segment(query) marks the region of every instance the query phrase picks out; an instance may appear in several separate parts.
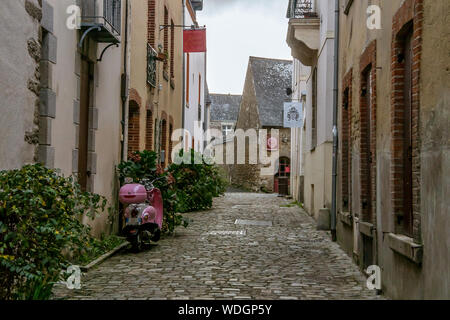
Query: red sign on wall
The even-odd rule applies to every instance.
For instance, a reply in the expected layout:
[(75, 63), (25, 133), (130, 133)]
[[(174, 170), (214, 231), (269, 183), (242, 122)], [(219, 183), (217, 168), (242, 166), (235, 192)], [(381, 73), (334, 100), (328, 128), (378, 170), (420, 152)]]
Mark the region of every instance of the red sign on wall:
[(267, 150), (271, 151), (275, 151), (278, 150), (278, 141), (275, 137), (271, 137), (269, 136), (267, 140)]
[(200, 30), (184, 30), (183, 34), (184, 40), (184, 51), (185, 53), (194, 52), (206, 52), (206, 29), (202, 29)]

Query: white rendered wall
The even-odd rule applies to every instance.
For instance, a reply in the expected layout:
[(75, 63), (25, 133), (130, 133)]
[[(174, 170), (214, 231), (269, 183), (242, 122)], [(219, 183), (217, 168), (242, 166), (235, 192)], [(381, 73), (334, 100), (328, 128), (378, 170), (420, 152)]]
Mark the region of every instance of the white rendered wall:
[[(185, 65), (185, 104), (184, 127), (190, 134), (188, 141), (188, 146), (191, 148), (195, 148), (196, 151), (202, 152), (204, 147), (203, 138), (203, 123), (205, 120), (205, 95), (206, 73), (206, 53), (184, 53)], [(194, 24), (193, 20), (187, 8), (185, 11), (185, 25), (189, 26)], [(202, 112), (200, 122), (198, 121), (199, 100), (200, 102)], [(189, 81), (189, 92), (187, 89), (187, 81)], [(194, 137), (194, 145), (192, 147), (192, 137)], [(189, 63), (189, 75), (187, 75), (188, 65)], [(186, 99), (186, 94), (188, 94), (188, 99)]]

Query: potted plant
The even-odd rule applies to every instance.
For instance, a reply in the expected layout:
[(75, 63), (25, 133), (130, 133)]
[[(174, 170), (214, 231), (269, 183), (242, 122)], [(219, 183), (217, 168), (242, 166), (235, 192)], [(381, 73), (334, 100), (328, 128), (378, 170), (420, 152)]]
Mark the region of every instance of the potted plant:
[(156, 60), (161, 61), (163, 62), (168, 60), (168, 54), (165, 50), (165, 52), (159, 52), (156, 58)]

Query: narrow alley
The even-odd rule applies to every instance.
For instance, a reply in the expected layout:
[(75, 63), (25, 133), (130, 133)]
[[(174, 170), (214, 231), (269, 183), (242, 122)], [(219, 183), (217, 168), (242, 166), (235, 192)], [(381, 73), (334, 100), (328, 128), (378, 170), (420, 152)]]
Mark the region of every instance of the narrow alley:
[(297, 206), (290, 206), (291, 201), (273, 195), (248, 193), (228, 193), (223, 197), (216, 199), (212, 210), (188, 214), (192, 221), (188, 229), (178, 228), (175, 235), (163, 238), (157, 245), (138, 254), (125, 251), (114, 256), (81, 278), (82, 290), (69, 290), (60, 285), (54, 291), (56, 299), (237, 299), (377, 299), (383, 298), (366, 288), (364, 277), (350, 259), (340, 248), (338, 244), (332, 242), (325, 232), (315, 231), (315, 221)]

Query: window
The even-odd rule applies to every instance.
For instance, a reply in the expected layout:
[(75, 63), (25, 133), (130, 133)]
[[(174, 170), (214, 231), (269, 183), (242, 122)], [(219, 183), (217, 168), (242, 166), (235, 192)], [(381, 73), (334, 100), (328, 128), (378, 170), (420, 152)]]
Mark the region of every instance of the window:
[(413, 52), (412, 39), (413, 33), (410, 27), (405, 37), (403, 49), (404, 61), (404, 84), (403, 97), (404, 101), (403, 142), (403, 183), (404, 195), (403, 199), (404, 215), (404, 229), (406, 234), (412, 235), (413, 226), (412, 193), (413, 193), (412, 186), (412, 90), (412, 70), (413, 58), (412, 60)]
[(395, 233), (405, 235), (412, 238), (415, 243), (422, 244), (421, 225), (421, 160), (419, 120), (420, 110), (420, 78), (422, 47), (422, 31), (424, 8), (420, 1), (406, 0), (394, 15), (392, 24), (391, 71), (391, 80), (392, 86), (391, 97), (391, 196)]
[(344, 88), (342, 106), (342, 121), (341, 125), (342, 131), (342, 180), (342, 208), (344, 212), (349, 212), (351, 207), (351, 172), (352, 158), (351, 147), (352, 149), (351, 140), (351, 83), (352, 79), (351, 76), (352, 72), (351, 69), (349, 73), (344, 82)]
[(377, 97), (376, 93), (377, 73), (376, 67), (377, 63), (376, 57), (377, 47), (377, 41), (373, 40), (367, 47), (360, 58), (360, 91), (359, 104), (360, 120), (359, 124), (360, 130), (360, 160), (359, 172), (360, 178), (360, 190), (361, 220), (372, 224), (376, 224), (376, 181), (377, 171), (376, 167), (377, 163), (376, 154), (376, 111)]
[(121, 0), (104, 0), (103, 5), (104, 17), (105, 19), (110, 25), (114, 30), (113, 31), (120, 35), (121, 29)]
[(317, 85), (318, 87), (317, 80), (317, 68), (314, 68), (313, 72), (312, 81), (312, 120), (311, 127), (312, 125), (311, 131), (312, 129), (311, 144), (311, 150), (315, 149), (317, 145)]
[(229, 134), (233, 132), (233, 125), (222, 125), (222, 133), (224, 138), (226, 138)]
[(372, 81), (371, 77), (372, 73), (372, 69), (370, 65), (362, 74), (361, 81), (361, 120), (360, 124), (361, 128), (360, 154), (361, 180), (361, 200), (363, 219), (364, 221), (371, 222), (372, 218), (372, 199), (372, 192), (373, 188), (372, 183), (373, 176), (372, 172), (373, 154), (372, 134), (374, 129), (373, 126), (372, 115), (373, 111), (372, 98)]
[(129, 157), (132, 153), (139, 151), (140, 142), (139, 140), (140, 126), (140, 122), (139, 105), (133, 101), (130, 101), (129, 109), (128, 128), (128, 153)]
[(281, 159), (280, 157), (279, 164), (278, 177), (289, 177), (290, 175), (290, 161), (288, 158), (282, 157)]

